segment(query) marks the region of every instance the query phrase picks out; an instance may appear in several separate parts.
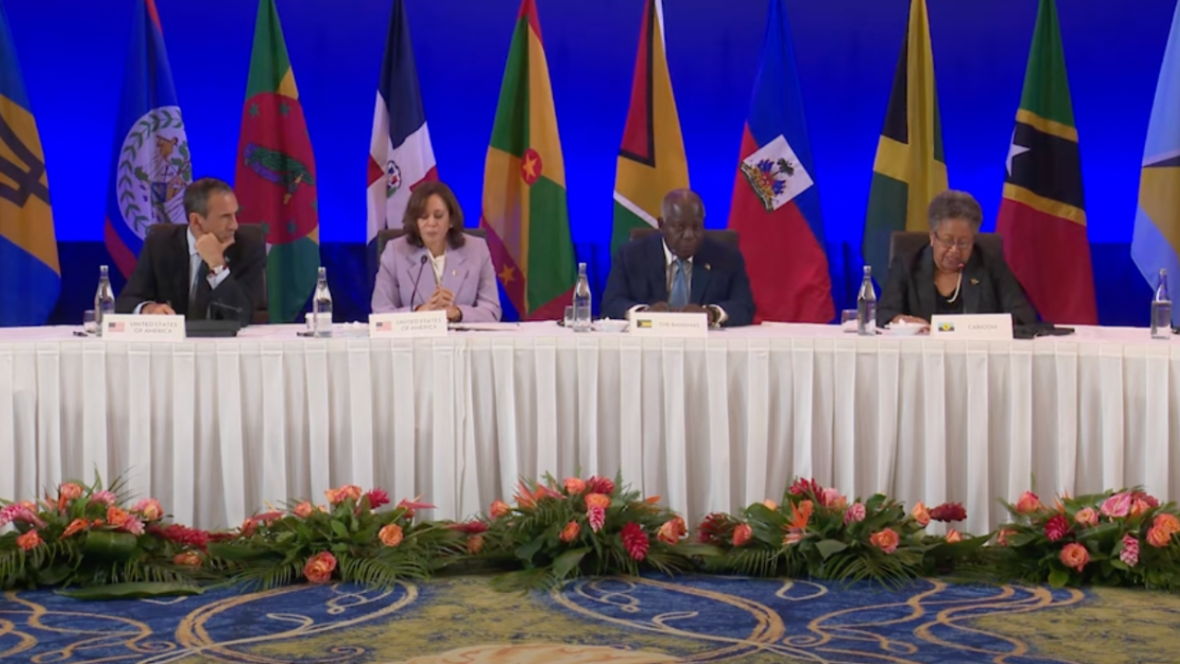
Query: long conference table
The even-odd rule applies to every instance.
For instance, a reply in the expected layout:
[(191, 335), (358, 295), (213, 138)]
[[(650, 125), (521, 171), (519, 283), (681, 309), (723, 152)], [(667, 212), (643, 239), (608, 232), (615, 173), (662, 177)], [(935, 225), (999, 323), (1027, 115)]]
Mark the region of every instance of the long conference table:
[(751, 502), (779, 498), (794, 476), (812, 477), (853, 497), (883, 492), (907, 503), (962, 502), (969, 516), (959, 529), (981, 534), (1003, 522), (1003, 505), (1033, 487), (1047, 503), (1060, 491), (1074, 495), (1139, 484), (1162, 499), (1180, 497), (1180, 340), (1154, 341), (1143, 328), (1079, 328), (1074, 336), (1010, 341), (945, 341), (921, 337), (858, 337), (835, 326), (769, 325), (711, 332), (707, 339), (663, 339), (612, 333), (575, 334), (552, 323), (528, 323), (425, 339), (370, 339), (363, 325), (339, 326), (333, 339), (300, 338), (297, 325), (249, 327), (234, 338), (155, 343), (78, 338), (70, 327), (0, 329), (0, 499), (36, 498), (65, 479), (122, 479), (131, 497), (158, 497), (177, 521), (209, 529), (233, 527), (255, 512), (299, 498), (322, 502), (324, 489), (346, 483), (386, 489), (395, 500), (420, 496), (437, 507), (424, 516), (459, 519), (484, 511), (495, 498), (510, 500), (520, 477), (615, 474), (646, 495), (655, 495), (694, 522), (713, 511), (739, 512)]

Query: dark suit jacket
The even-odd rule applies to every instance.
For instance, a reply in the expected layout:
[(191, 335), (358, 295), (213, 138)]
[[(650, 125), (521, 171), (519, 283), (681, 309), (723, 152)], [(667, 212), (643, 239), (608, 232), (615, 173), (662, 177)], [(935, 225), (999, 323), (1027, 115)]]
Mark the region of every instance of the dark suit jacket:
[[(602, 311), (607, 318), (624, 319), (629, 308), (636, 305), (650, 305), (668, 300), (667, 271), (662, 234), (656, 233), (647, 237), (624, 244), (614, 258), (603, 298)], [(703, 306), (717, 305), (727, 313), (726, 326), (752, 325), (754, 314), (754, 303), (743, 258), (737, 247), (729, 247), (706, 237), (694, 258), (690, 288), (690, 303)]]
[(116, 312), (132, 314), (136, 306), (145, 301), (168, 303), (176, 313), (193, 319), (238, 320), (244, 327), (251, 322), (255, 304), (262, 301), (266, 255), (265, 245), (240, 232), (235, 235), (235, 243), (227, 249), (225, 256), (229, 274), (215, 289), (202, 288), (189, 316), (190, 269), (187, 225), (178, 225), (164, 231), (148, 234), (136, 266), (116, 301)]
[[(964, 270), (960, 295), (963, 299), (963, 314), (1011, 313), (1015, 325), (1037, 323), (1037, 314), (1025, 296), (1022, 288), (1001, 255), (988, 252), (977, 243)], [(935, 268), (931, 247), (927, 244), (920, 251), (897, 255), (890, 267), (887, 281), (877, 307), (877, 324), (883, 327), (899, 314), (918, 317), (929, 321), (935, 312), (937, 292), (934, 283)]]

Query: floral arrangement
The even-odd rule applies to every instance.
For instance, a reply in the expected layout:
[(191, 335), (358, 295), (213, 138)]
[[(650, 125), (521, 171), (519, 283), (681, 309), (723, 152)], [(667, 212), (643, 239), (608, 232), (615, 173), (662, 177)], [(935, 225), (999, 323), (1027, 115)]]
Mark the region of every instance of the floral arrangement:
[(1046, 582), (1056, 588), (1087, 583), (1102, 585), (1138, 586), (1175, 591), (1180, 589), (1180, 517), (1174, 504), (1161, 505), (1157, 499), (1136, 488), (1077, 497), (1061, 496), (1047, 507), (1033, 491), (1026, 491), (1015, 504), (1004, 503), (1013, 520), (997, 530), (992, 550), (995, 570), (1003, 577), (1036, 583)]
[(442, 553), (452, 554), (460, 552), (460, 534), (438, 522), (413, 523), (416, 510), (434, 508), (429, 504), (404, 500), (392, 509), (380, 510), (391, 502), (385, 491), (376, 488), (364, 493), (356, 484), (325, 491), (327, 505), (314, 505), (308, 501), (291, 502), (285, 509), (273, 509), (247, 519), (236, 531), (218, 536), (218, 541), (209, 545), (209, 554), (222, 562), (232, 573), (232, 581), (265, 589), (303, 580), (317, 585), (337, 580), (377, 587), (389, 587), (401, 578), (428, 578)]
[(14, 529), (0, 536), (0, 589), (52, 586), (99, 588), (95, 597), (170, 594), (196, 591), (196, 582), (215, 573), (206, 569), (208, 533), (169, 523), (160, 502), (149, 497), (128, 506), (119, 480), (106, 490), (97, 476), (92, 486), (69, 480), (39, 501), (0, 502), (0, 528), (11, 524)]
[(659, 497), (642, 498), (639, 492), (621, 487), (622, 480), (593, 476), (586, 480), (570, 476), (560, 483), (548, 475), (545, 483), (521, 482), (514, 498), (515, 507), (497, 499), (491, 506), (489, 515), (481, 519), (480, 546), (467, 548), (475, 554), (482, 549), (486, 558), (498, 559), (523, 568), (493, 579), (493, 585), (502, 590), (552, 587), (580, 575), (638, 574), (644, 567), (671, 575), (695, 567), (692, 557), (720, 553), (715, 548), (686, 541), (687, 527), (683, 519), (665, 508), (658, 507)]
[(931, 536), (924, 530), (931, 520), (954, 522), (967, 518), (963, 506), (953, 502), (930, 509), (919, 502), (908, 515), (901, 504), (881, 494), (851, 502), (836, 489), (822, 487), (813, 479), (799, 479), (786, 490), (780, 505), (770, 500), (748, 506), (741, 518), (717, 513), (708, 515), (697, 529), (697, 541), (721, 547), (726, 555), (706, 561), (711, 570), (755, 576), (781, 576), (853, 581), (868, 579), (883, 582), (899, 582), (933, 572), (936, 561), (980, 547), (988, 538), (966, 538), (952, 527), (944, 537)]

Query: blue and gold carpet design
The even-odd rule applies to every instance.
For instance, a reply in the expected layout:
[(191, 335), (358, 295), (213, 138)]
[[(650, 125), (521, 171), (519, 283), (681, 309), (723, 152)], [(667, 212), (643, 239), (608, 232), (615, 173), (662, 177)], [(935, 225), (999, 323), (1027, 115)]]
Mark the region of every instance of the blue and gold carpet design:
[(848, 664), (970, 663), (1023, 664), (1170, 664), (1180, 662), (1180, 597), (1142, 591), (1054, 591), (1040, 587), (957, 585), (927, 579), (895, 592), (876, 586), (698, 576), (673, 579), (641, 578), (581, 580), (551, 594), (508, 594), (494, 592), (483, 577), (460, 577), (403, 585), (380, 593), (349, 586), (295, 586), (250, 595), (221, 591), (185, 598), (112, 602), (80, 602), (49, 592), (6, 593), (0, 601), (0, 662), (47, 664), (138, 662), (154, 664), (554, 664), (700, 662)]

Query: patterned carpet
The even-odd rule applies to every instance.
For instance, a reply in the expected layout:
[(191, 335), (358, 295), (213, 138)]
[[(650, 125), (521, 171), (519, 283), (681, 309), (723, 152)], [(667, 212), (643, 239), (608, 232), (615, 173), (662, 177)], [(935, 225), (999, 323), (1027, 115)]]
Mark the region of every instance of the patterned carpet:
[(219, 591), (193, 597), (115, 602), (81, 602), (48, 592), (7, 593), (0, 602), (0, 662), (48, 664), (123, 662), (202, 664), (358, 664), (403, 662), (417, 664), (556, 664), (693, 662), (891, 664), (980, 663), (1015, 664), (1174, 664), (1180, 661), (1180, 597), (1137, 591), (1085, 591), (1007, 586), (953, 585), (938, 581), (919, 581), (898, 592), (875, 586), (707, 577), (638, 578), (579, 581), (551, 594), (504, 594), (491, 591), (485, 578), (461, 577), (402, 585), (385, 593), (344, 586), (295, 586), (252, 595)]

